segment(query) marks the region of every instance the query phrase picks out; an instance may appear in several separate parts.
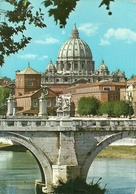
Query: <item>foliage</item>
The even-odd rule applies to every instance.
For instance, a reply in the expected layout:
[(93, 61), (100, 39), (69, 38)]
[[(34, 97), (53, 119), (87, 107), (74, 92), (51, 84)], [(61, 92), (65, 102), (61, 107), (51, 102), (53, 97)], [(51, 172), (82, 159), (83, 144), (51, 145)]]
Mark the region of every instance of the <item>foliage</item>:
[(12, 81), (11, 78), (9, 78), (5, 76), (1, 78), (5, 80), (7, 81), (10, 82)]
[[(7, 22), (1, 22), (0, 25), (0, 66), (4, 65), (4, 60), (6, 56), (9, 56), (16, 53), (20, 50), (25, 48), (30, 42), (32, 38), (30, 36), (26, 37), (23, 33), (27, 30), (26, 26), (29, 24), (30, 25), (34, 24), (36, 28), (37, 27), (43, 28), (47, 26), (46, 25), (44, 21), (44, 15), (41, 11), (41, 8), (36, 8), (37, 10), (34, 15), (33, 7), (34, 9), (33, 3), (32, 3), (28, 0), (5, 0), (5, 2), (7, 2), (12, 6), (11, 10), (0, 10), (5, 16)], [(79, 0), (45, 0), (42, 2), (45, 7), (45, 8), (49, 8), (48, 13), (49, 17), (53, 15), (55, 21), (57, 25), (59, 21), (60, 28), (65, 27), (66, 23), (67, 24), (66, 20), (69, 18), (69, 14), (73, 11), (74, 11), (78, 1), (81, 1)], [(103, 6), (101, 5), (106, 5), (106, 9), (109, 10), (110, 2), (115, 0), (100, 0), (101, 2), (99, 7)], [(109, 15), (111, 15), (111, 12), (109, 12)], [(19, 39), (18, 41), (16, 40)]]
[(135, 77), (136, 77), (135, 73), (134, 75), (133, 73), (130, 78), (131, 79)]
[(113, 116), (114, 114), (114, 108), (115, 102), (105, 102), (101, 103), (99, 111), (100, 114), (108, 114), (108, 116)]
[(5, 114), (7, 107), (7, 99), (9, 96), (9, 89), (0, 87), (0, 114), (3, 115)]
[(121, 116), (122, 115), (126, 116), (131, 115), (134, 113), (133, 110), (132, 105), (128, 102), (121, 100), (122, 101), (118, 101), (115, 103), (114, 110), (114, 114), (117, 116)]
[[(37, 27), (43, 28), (47, 25), (44, 24), (44, 20), (43, 15), (45, 15), (41, 13), (41, 9), (37, 10), (34, 16), (32, 9), (33, 11), (33, 7), (29, 1), (25, 0), (4, 0), (14, 7), (13, 8), (12, 10), (8, 10), (5, 12), (5, 16), (7, 20), (7, 22), (1, 22), (0, 25), (0, 65), (2, 66), (4, 63), (4, 58), (5, 56), (9, 56), (11, 54), (17, 53), (20, 49), (24, 49), (27, 45), (29, 42), (30, 44), (31, 37), (27, 37), (23, 34), (26, 29), (27, 24), (34, 24), (36, 28)], [(19, 37), (20, 37), (20, 41), (14, 41)]]
[(100, 106), (99, 113), (102, 114), (108, 114), (110, 116), (118, 116), (118, 117), (123, 115), (125, 116), (132, 115), (134, 112), (133, 108), (131, 103), (123, 100), (119, 101), (109, 102), (103, 102)]
[(79, 178), (74, 179), (76, 180), (70, 180), (66, 183), (61, 182), (63, 181), (58, 182), (61, 184), (59, 186), (55, 187), (55, 186), (53, 187), (54, 193), (55, 194), (84, 194), (82, 193), (91, 194), (104, 194), (106, 190), (105, 188), (101, 189), (99, 181), (101, 178), (95, 183), (93, 185), (93, 181), (89, 184), (86, 183), (86, 182)]
[(100, 101), (94, 97), (81, 97), (78, 102), (78, 113), (81, 115), (92, 115), (90, 114), (94, 115), (97, 115), (99, 109), (100, 103)]

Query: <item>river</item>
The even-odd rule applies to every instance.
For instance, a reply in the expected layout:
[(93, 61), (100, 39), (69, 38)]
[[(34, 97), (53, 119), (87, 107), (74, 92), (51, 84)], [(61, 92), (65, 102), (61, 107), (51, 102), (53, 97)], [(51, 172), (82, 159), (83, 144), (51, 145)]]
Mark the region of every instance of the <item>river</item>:
[[(41, 177), (39, 168), (33, 156), (28, 152), (20, 152), (4, 151), (0, 151), (0, 194), (34, 194), (34, 187), (35, 179), (39, 179)], [(107, 194), (133, 194), (135, 189), (136, 183), (136, 160), (130, 159), (114, 159), (96, 158), (91, 167), (88, 174), (87, 182), (90, 183), (94, 178), (94, 182), (98, 181), (98, 180), (101, 176), (102, 178), (100, 182), (101, 187), (104, 187), (106, 183), (107, 184), (106, 189), (107, 187)]]

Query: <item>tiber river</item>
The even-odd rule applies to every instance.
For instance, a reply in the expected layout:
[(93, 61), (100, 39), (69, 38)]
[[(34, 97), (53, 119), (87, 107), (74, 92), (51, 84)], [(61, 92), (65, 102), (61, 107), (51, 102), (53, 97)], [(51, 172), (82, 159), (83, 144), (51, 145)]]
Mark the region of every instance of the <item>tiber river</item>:
[[(35, 179), (39, 179), (40, 177), (40, 173), (39, 168), (33, 156), (28, 152), (20, 152), (4, 151), (0, 151), (0, 194), (34, 194), (34, 187)], [(96, 182), (101, 176), (102, 178), (101, 183), (101, 187), (104, 187), (105, 184), (107, 184), (106, 189), (107, 187), (107, 194), (134, 194), (134, 192), (136, 184), (136, 160), (130, 159), (114, 159), (96, 158), (92, 165), (88, 174), (88, 176), (87, 183), (91, 182), (94, 177), (94, 182)]]

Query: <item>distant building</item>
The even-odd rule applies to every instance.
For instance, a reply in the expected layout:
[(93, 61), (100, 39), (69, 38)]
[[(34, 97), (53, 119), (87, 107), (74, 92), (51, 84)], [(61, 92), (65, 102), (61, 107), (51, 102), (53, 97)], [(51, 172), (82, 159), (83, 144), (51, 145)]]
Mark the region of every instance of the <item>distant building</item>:
[(95, 70), (95, 63), (93, 60), (93, 58), (91, 50), (87, 43), (79, 37), (79, 33), (75, 25), (72, 31), (70, 39), (67, 40), (61, 47), (58, 53), (58, 56), (55, 65), (50, 61), (43, 74), (41, 79), (42, 85), (51, 86), (51, 85), (55, 86), (59, 85), (58, 86), (62, 85), (69, 86), (76, 84), (77, 82), (90, 83), (102, 81), (110, 81), (125, 82), (126, 80), (125, 74), (119, 70), (116, 71), (112, 73), (109, 72), (108, 67), (104, 64), (104, 60), (102, 60), (102, 62), (98, 68), (99, 69)]
[(81, 97), (89, 97), (93, 96), (102, 102), (105, 102), (116, 101), (120, 100), (120, 91), (123, 87), (123, 90), (126, 86), (126, 82), (110, 82), (106, 81), (108, 82), (98, 82), (85, 84), (75, 85), (77, 86), (72, 86), (68, 88), (63, 91), (64, 94), (71, 94), (72, 98), (71, 99), (71, 114), (72, 116), (77, 115), (78, 106), (78, 102)]
[(101, 101), (105, 101), (120, 100), (120, 88), (125, 87), (126, 81), (125, 73), (120, 71), (119, 69), (114, 72), (110, 73), (108, 69), (103, 60), (97, 70), (95, 70), (95, 61), (94, 63), (91, 50), (87, 43), (79, 37), (79, 33), (75, 25), (72, 31), (71, 36), (66, 42), (64, 42), (59, 51), (57, 59), (55, 65), (50, 61), (42, 75), (38, 72), (33, 69), (28, 64), (28, 67), (22, 71), (16, 71), (16, 79), (15, 83), (16, 87), (15, 89), (16, 107), (17, 112), (24, 114), (30, 113), (34, 114), (38, 103), (38, 99), (42, 91), (41, 87), (48, 87), (50, 95), (47, 97), (52, 101), (49, 113), (55, 115), (55, 113), (50, 110), (56, 111), (55, 110), (52, 105), (55, 104), (55, 97), (60, 94), (65, 93), (71, 93), (72, 95), (73, 104), (76, 106), (73, 112), (77, 110), (77, 102), (80, 97), (85, 96), (89, 96), (93, 95)]
[[(44, 88), (41, 88), (41, 74), (30, 67), (30, 65), (28, 65), (28, 67), (22, 71), (18, 71), (16, 72), (15, 87), (15, 94), (16, 110), (16, 114), (19, 115), (36, 115), (38, 114), (39, 104), (39, 99)], [(47, 110), (49, 115), (56, 115), (56, 109), (55, 105), (56, 101), (56, 93), (51, 90), (50, 88), (46, 88), (47, 91), (48, 89), (47, 100)]]
[(132, 105), (134, 109), (134, 117), (136, 117), (136, 77), (133, 78), (127, 81), (126, 88), (122, 89), (121, 88), (120, 94), (121, 92), (120, 96), (121, 94), (121, 100), (125, 100), (129, 102), (131, 105), (132, 103)]

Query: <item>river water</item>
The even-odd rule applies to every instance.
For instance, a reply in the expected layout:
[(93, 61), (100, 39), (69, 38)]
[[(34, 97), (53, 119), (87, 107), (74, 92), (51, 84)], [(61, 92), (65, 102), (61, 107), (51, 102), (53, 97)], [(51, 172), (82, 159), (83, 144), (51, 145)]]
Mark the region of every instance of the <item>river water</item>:
[[(34, 187), (35, 179), (40, 179), (41, 177), (39, 168), (33, 156), (28, 152), (20, 152), (4, 151), (0, 151), (0, 194), (34, 194)], [(128, 159), (114, 159), (96, 158), (91, 167), (88, 174), (87, 182), (90, 183), (94, 178), (94, 182), (98, 181), (98, 180), (101, 176), (102, 178), (100, 182), (101, 187), (104, 187), (106, 183), (107, 184), (106, 189), (107, 187), (107, 194), (133, 194), (135, 189), (136, 183), (136, 160)]]

